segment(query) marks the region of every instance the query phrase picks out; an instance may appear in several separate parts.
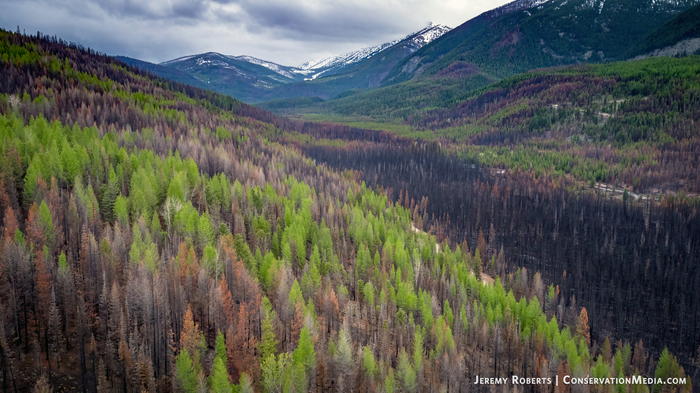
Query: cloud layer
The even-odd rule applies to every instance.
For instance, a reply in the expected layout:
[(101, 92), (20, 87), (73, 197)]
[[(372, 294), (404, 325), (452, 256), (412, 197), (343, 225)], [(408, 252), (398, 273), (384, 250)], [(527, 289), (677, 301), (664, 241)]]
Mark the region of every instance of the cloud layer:
[(431, 21), (455, 27), (478, 14), (502, 4), (481, 0), (466, 2), (462, 0), (428, 1), (406, 0), (158, 0), (147, 2), (132, 0), (32, 0), (22, 1), (0, 0), (0, 27), (14, 31), (17, 25), (31, 33), (38, 31), (82, 44), (113, 55), (124, 55), (154, 62), (160, 62), (186, 55), (211, 51), (234, 55), (249, 55), (286, 65), (298, 65), (308, 60), (346, 52), (400, 38), (427, 25)]

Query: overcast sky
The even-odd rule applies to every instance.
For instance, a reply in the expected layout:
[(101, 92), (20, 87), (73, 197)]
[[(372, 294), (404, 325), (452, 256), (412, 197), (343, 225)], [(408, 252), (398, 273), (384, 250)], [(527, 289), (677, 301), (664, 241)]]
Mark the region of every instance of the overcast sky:
[(248, 55), (285, 65), (297, 66), (306, 61), (343, 53), (403, 37), (426, 26), (430, 22), (446, 25), (453, 28), (479, 14), (502, 4), (507, 1), (467, 0), (211, 0), (158, 0), (147, 3), (136, 0), (0, 0), (0, 28), (15, 31), (18, 25), (29, 34), (43, 33), (79, 43), (111, 55), (123, 55), (153, 62), (160, 62), (187, 55), (213, 51), (229, 55)]

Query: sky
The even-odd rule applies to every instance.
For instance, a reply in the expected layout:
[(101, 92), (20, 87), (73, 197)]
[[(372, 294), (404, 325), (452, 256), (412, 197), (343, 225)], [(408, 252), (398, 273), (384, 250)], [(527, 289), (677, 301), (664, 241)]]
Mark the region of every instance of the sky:
[(249, 55), (284, 65), (297, 66), (307, 61), (347, 52), (401, 38), (426, 26), (431, 22), (446, 25), (453, 28), (485, 11), (498, 7), (507, 1), (466, 0), (158, 0), (147, 2), (135, 0), (0, 0), (0, 28), (16, 31), (17, 26), (28, 34), (34, 34), (38, 31), (86, 46), (111, 55), (122, 55), (157, 63), (183, 56), (213, 51), (229, 55)]

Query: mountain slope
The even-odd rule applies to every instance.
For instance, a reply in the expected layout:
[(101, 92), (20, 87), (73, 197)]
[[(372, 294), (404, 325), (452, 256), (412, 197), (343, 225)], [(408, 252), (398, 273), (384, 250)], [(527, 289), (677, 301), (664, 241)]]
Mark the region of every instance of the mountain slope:
[(433, 75), (459, 64), (471, 64), (491, 76), (501, 78), (536, 68), (584, 62), (597, 62), (623, 57), (624, 52), (634, 43), (674, 16), (696, 4), (698, 0), (664, 1), (642, 0), (553, 0), (544, 2), (531, 2), (519, 1), (481, 15), (467, 22), (398, 63), (381, 84), (386, 85), (396, 83), (422, 75)]
[(177, 69), (128, 57), (122, 56), (114, 56), (114, 58), (132, 66), (173, 81), (182, 83), (201, 88), (210, 88), (204, 81), (198, 79), (183, 71)]
[(628, 51), (625, 55), (627, 58), (646, 56), (644, 57), (661, 55), (670, 56), (687, 53), (692, 54), (700, 48), (700, 5), (696, 5), (675, 17), (650, 34)]

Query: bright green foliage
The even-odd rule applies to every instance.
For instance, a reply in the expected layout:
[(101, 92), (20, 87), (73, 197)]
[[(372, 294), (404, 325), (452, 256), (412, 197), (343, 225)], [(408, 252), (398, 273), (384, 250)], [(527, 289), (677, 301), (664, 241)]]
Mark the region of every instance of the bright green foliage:
[(226, 365), (225, 361), (221, 357), (217, 356), (214, 361), (211, 373), (209, 379), (209, 385), (211, 389), (210, 391), (214, 393), (232, 393), (232, 389), (228, 373), (226, 369)]
[(396, 384), (394, 376), (394, 370), (390, 369), (385, 378), (384, 387), (384, 389), (385, 393), (394, 393)]
[(185, 202), (187, 200), (188, 188), (188, 183), (187, 174), (184, 172), (176, 172), (169, 184), (167, 192), (167, 197), (178, 198), (181, 202)]
[(221, 265), (218, 260), (218, 256), (216, 250), (213, 246), (209, 244), (205, 246), (201, 262), (203, 267), (209, 272), (209, 274), (216, 278), (220, 277), (221, 271)]
[(134, 173), (131, 179), (131, 191), (130, 198), (132, 214), (136, 217), (142, 215), (149, 218), (157, 205), (157, 201), (159, 190), (159, 184), (156, 178), (155, 173), (152, 168), (139, 167)]
[(228, 140), (232, 139), (232, 135), (231, 130), (225, 128), (220, 126), (217, 126), (216, 131), (216, 136), (221, 140)]
[(445, 299), (444, 304), (444, 315), (448, 322), (449, 326), (454, 326), (454, 318), (452, 310), (449, 303), (448, 299)]
[(128, 224), (129, 220), (129, 216), (128, 199), (120, 194), (116, 199), (114, 206), (114, 215), (116, 219), (120, 224), (124, 225)]
[(239, 379), (239, 383), (238, 387), (239, 389), (238, 393), (254, 393), (253, 384), (253, 382), (246, 372), (242, 372), (241, 375)]
[(365, 373), (370, 379), (374, 378), (375, 374), (378, 370), (376, 367), (376, 362), (373, 355), (372, 351), (368, 345), (363, 348), (363, 368)]
[(225, 341), (224, 336), (221, 332), (222, 331), (218, 331), (217, 334), (215, 348), (216, 353), (216, 357), (223, 359), (225, 365), (226, 363), (227, 365), (227, 358)]
[(610, 373), (610, 368), (608, 364), (603, 360), (603, 356), (599, 355), (595, 364), (595, 366), (591, 367), (591, 376), (597, 378), (604, 378), (609, 377)]
[(363, 295), (370, 307), (374, 307), (374, 287), (371, 282), (367, 282), (364, 286), (363, 291)]
[(65, 277), (68, 273), (69, 266), (68, 265), (66, 258), (65, 252), (62, 252), (59, 256), (58, 260), (59, 264), (59, 273)]
[(289, 304), (292, 311), (292, 313), (296, 304), (299, 300), (303, 301), (303, 298), (300, 286), (297, 280), (295, 279), (290, 290), (289, 297)]
[(64, 140), (62, 145), (61, 158), (64, 176), (63, 180), (70, 184), (71, 184), (76, 177), (82, 174), (84, 165), (81, 159), (82, 153), (85, 153), (85, 149), (76, 145), (75, 149), (70, 146), (68, 142)]
[(160, 219), (157, 212), (154, 211), (152, 219), (151, 218), (150, 232), (155, 241), (158, 242), (161, 237), (162, 233), (162, 229), (160, 221)]
[(264, 257), (258, 273), (258, 276), (264, 288), (268, 289), (271, 287), (272, 283), (273, 274), (276, 274), (280, 267), (280, 261), (276, 259), (273, 252), (267, 252)]
[(307, 372), (307, 373), (316, 368), (316, 353), (310, 332), (308, 328), (305, 326), (301, 329), (298, 346), (293, 353), (293, 364), (303, 366)]
[(422, 364), (423, 354), (423, 336), (417, 328), (414, 336), (413, 349), (413, 366), (415, 370), (420, 370)]
[(176, 360), (176, 377), (180, 386), (185, 393), (197, 393), (198, 382), (196, 373), (191, 356), (187, 349), (182, 349)]
[(261, 361), (261, 384), (265, 392), (270, 393), (274, 393), (281, 392), (286, 378), (285, 374), (289, 374), (291, 363), (291, 353), (282, 353), (278, 355), (280, 356), (270, 355)]
[(462, 325), (462, 330), (466, 332), (469, 326), (469, 324), (466, 315), (466, 310), (464, 305), (463, 304), (460, 310), (460, 318)]
[(426, 292), (421, 291), (420, 299), (421, 305), (420, 309), (423, 322), (423, 326), (430, 330), (433, 324), (432, 303), (432, 296)]
[(41, 174), (41, 160), (37, 154), (32, 161), (27, 169), (24, 182), (24, 189), (23, 191), (24, 195), (23, 199), (26, 207), (29, 207), (33, 201), (36, 188), (37, 181)]
[(311, 287), (314, 292), (321, 288), (321, 274), (320, 272), (317, 264), (311, 264), (309, 272), (310, 279), (311, 283)]
[(416, 383), (416, 373), (411, 364), (409, 357), (404, 349), (402, 349), (399, 355), (399, 358), (397, 370), (397, 377), (403, 392), (411, 393), (416, 392), (417, 388)]
[(291, 368), (292, 378), (292, 382), (295, 392), (301, 392), (308, 391), (307, 386), (308, 383), (307, 378), (307, 373), (305, 368), (301, 365), (295, 365), (293, 364)]
[[(626, 384), (622, 383), (618, 383), (615, 387), (615, 391), (618, 393), (626, 393), (627, 389), (627, 388)], [(617, 376), (618, 379), (624, 379), (624, 374), (623, 372), (619, 372)]]
[(621, 348), (618, 347), (615, 354), (614, 361), (614, 373), (617, 374), (624, 372), (624, 368), (623, 370), (624, 365), (623, 361)]
[(215, 238), (215, 232), (211, 222), (210, 216), (208, 212), (204, 212), (199, 218), (197, 225), (197, 234), (198, 240), (202, 249), (208, 245), (213, 245)]
[(272, 323), (274, 315), (271, 311), (264, 317), (262, 325), (262, 336), (261, 340), (258, 345), (258, 350), (260, 351), (260, 355), (261, 359), (267, 359), (269, 355), (273, 355), (276, 353), (277, 341)]
[(254, 277), (257, 276), (257, 266), (255, 266), (253, 255), (248, 245), (245, 240), (241, 234), (237, 234), (234, 238), (234, 247), (236, 251), (237, 255), (243, 262), (245, 266), (251, 273)]
[(436, 353), (440, 354), (444, 351), (450, 351), (455, 348), (455, 344), (451, 330), (443, 316), (440, 316), (436, 322), (436, 349)]
[(156, 244), (152, 242), (150, 233), (146, 232), (145, 236), (142, 236), (138, 226), (135, 222), (133, 232), (133, 240), (129, 255), (132, 263), (137, 264), (143, 263), (150, 271), (155, 271), (159, 256)]
[[(665, 382), (669, 378), (681, 378), (685, 376), (683, 370), (678, 363), (676, 357), (669, 353), (668, 349), (664, 348), (659, 358), (654, 375), (655, 379), (659, 378)], [(655, 392), (660, 392), (665, 385), (654, 385), (653, 390)], [(679, 385), (683, 388), (689, 387), (690, 386)]]
[(338, 334), (336, 353), (336, 360), (342, 369), (346, 369), (353, 366), (354, 364), (352, 349), (352, 340), (347, 324), (342, 327)]
[(54, 226), (52, 220), (51, 214), (45, 201), (42, 201), (39, 210), (40, 218), (42, 225), (44, 233), (46, 244), (50, 250), (52, 249), (55, 241), (55, 231)]

